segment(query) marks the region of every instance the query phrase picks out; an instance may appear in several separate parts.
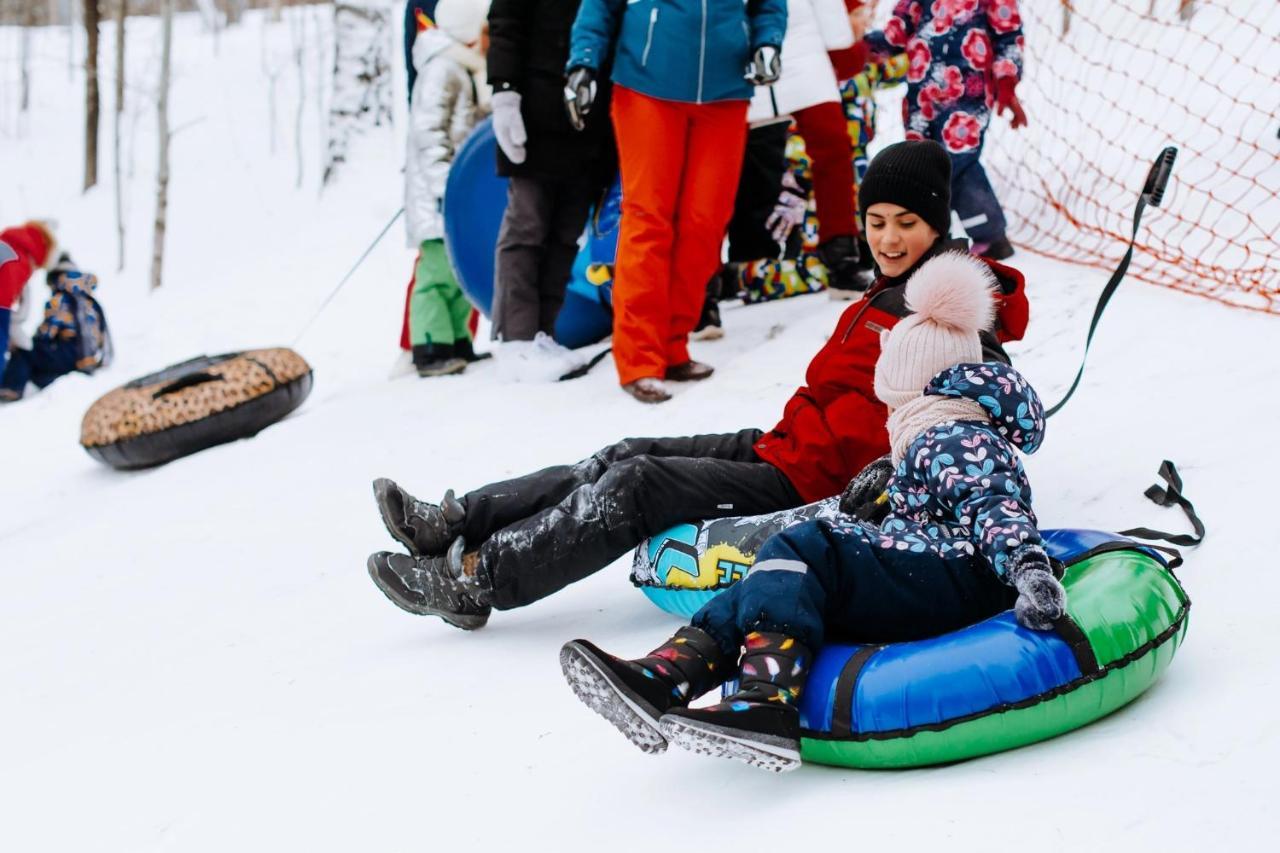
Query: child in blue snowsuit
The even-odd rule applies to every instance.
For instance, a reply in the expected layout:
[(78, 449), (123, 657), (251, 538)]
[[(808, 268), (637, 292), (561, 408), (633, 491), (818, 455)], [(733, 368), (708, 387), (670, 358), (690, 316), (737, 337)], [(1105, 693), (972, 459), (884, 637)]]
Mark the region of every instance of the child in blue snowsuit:
[(44, 308), (44, 319), (33, 337), (31, 349), (14, 349), (0, 381), (0, 402), (12, 402), (22, 398), (29, 381), (39, 388), (46, 387), (62, 376), (75, 371), (90, 374), (109, 363), (112, 355), (112, 346), (104, 312), (93, 294), (97, 284), (96, 276), (80, 271), (64, 253), (45, 278), (52, 293)]
[[(963, 253), (949, 251), (923, 264), (906, 284), (905, 299), (913, 312), (885, 334), (875, 373), (875, 393), (889, 408), (888, 429), (894, 470), (886, 488), (890, 513), (878, 527), (851, 517), (813, 520), (789, 528), (765, 542), (746, 578), (711, 600), (670, 640), (640, 660), (617, 659), (582, 639), (565, 644), (561, 664), (575, 693), (646, 752), (662, 751), (670, 741), (699, 752), (736, 758), (776, 771), (799, 766), (799, 698), (813, 657), (830, 633), (850, 641), (878, 643), (918, 640), (959, 629), (1013, 607), (1020, 623), (1028, 629), (1048, 630), (1065, 612), (1065, 591), (1052, 573), (1030, 504), (1030, 488), (1015, 448), (1032, 453), (1042, 441), (1044, 414), (1035, 392), (1012, 367), (983, 361), (978, 332), (991, 320), (994, 281), (986, 264)], [(736, 675), (739, 690), (709, 708), (689, 709), (688, 702)]]
[(929, 3), (924, 0), (898, 0), (884, 29), (864, 36), (873, 58), (879, 60), (906, 53), (909, 63), (907, 74), (908, 90), (903, 104), (906, 139), (931, 139), (944, 145), (952, 159), (952, 206), (973, 243), (973, 251), (999, 261), (1014, 254), (1007, 238), (1005, 215), (979, 159), (993, 107), (999, 115), (1009, 109), (1015, 130), (1027, 123), (1015, 91), (1021, 76), (1024, 39), (1016, 0), (949, 0)]

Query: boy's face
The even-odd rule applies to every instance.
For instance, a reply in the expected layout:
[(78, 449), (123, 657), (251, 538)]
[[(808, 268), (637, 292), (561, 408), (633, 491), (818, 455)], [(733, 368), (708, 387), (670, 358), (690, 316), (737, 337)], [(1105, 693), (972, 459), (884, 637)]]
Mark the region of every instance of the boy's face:
[(940, 235), (916, 214), (900, 206), (881, 201), (868, 207), (865, 219), (865, 235), (877, 265), (883, 274), (888, 277), (898, 276), (910, 269), (933, 244)]

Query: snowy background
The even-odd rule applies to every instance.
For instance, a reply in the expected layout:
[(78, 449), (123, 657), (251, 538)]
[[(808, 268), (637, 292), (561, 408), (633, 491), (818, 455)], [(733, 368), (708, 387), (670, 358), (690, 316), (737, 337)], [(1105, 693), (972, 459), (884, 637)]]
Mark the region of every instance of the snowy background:
[[(99, 275), (119, 359), (96, 377), (71, 376), (0, 414), (0, 850), (630, 850), (713, 845), (982, 850), (1019, 843), (1036, 850), (1255, 850), (1274, 843), (1280, 580), (1273, 563), (1278, 320), (1131, 281), (1118, 294), (1102, 325), (1082, 387), (1028, 465), (1044, 526), (1185, 528), (1183, 518), (1142, 498), (1163, 457), (1176, 461), (1211, 532), (1180, 573), (1194, 603), (1187, 642), (1163, 680), (1130, 707), (1084, 730), (1038, 745), (945, 768), (868, 773), (809, 765), (783, 778), (678, 752), (645, 757), (577, 702), (559, 674), (558, 646), (579, 635), (624, 654), (644, 653), (676, 625), (626, 583), (627, 559), (543, 603), (496, 617), (475, 635), (397, 611), (366, 578), (364, 557), (392, 546), (373, 509), (369, 481), (390, 475), (426, 498), (583, 455), (622, 436), (771, 427), (843, 307), (818, 296), (724, 311), (727, 339), (694, 347), (719, 372), (662, 407), (641, 407), (619, 392), (607, 363), (583, 380), (549, 386), (505, 385), (487, 363), (459, 377), (422, 381), (405, 373), (395, 345), (412, 257), (396, 227), (300, 341), (294, 341), (338, 280), (400, 205), (404, 75), (396, 67), (396, 129), (364, 138), (335, 185), (319, 193), (321, 130), (315, 99), (330, 17), (310, 9), (295, 13), (306, 25), (303, 188), (296, 188), (293, 125), (299, 93), (288, 22), (269, 26), (255, 13), (214, 41), (193, 15), (176, 20), (169, 259), (163, 289), (147, 292), (155, 121), (149, 89), (159, 58), (156, 20), (130, 19), (128, 266), (116, 274), (108, 133), (104, 133), (101, 187), (81, 196), (82, 80), (67, 71), (66, 30), (40, 30), (33, 41), (33, 109), (18, 114), (10, 62), (0, 72), (0, 222), (54, 215), (75, 258)], [(316, 392), (295, 415), (258, 436), (143, 473), (123, 474), (94, 463), (77, 444), (81, 414), (99, 395), (131, 378), (200, 353), (292, 344), (315, 366)], [(1034, 319), (1015, 362), (1051, 402), (1070, 384), (1103, 274), (1021, 253)], [(271, 155), (265, 60), (285, 63), (277, 82), (277, 148)], [(0, 56), (16, 56), (18, 31), (0, 29)], [(102, 54), (109, 69), (112, 29), (104, 24)], [(1158, 234), (1162, 213), (1153, 210), (1143, 227)], [(1119, 178), (1139, 188), (1143, 171)]]

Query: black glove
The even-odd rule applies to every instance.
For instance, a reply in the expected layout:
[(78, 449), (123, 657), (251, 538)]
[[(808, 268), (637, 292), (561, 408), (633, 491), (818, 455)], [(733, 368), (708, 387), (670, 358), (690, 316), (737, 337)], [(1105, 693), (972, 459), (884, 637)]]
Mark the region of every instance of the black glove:
[(889, 455), (885, 455), (871, 462), (851, 480), (841, 495), (839, 504), (841, 512), (868, 521), (878, 520), (887, 510), (887, 504), (880, 500), (895, 469)]
[(1007, 567), (1007, 578), (1019, 593), (1014, 608), (1016, 618), (1021, 625), (1032, 630), (1050, 630), (1055, 622), (1065, 614), (1066, 594), (1062, 584), (1054, 577), (1047, 555), (1039, 545), (1021, 546), (1011, 555)]
[(580, 131), (584, 129), (586, 116), (590, 113), (597, 91), (596, 76), (592, 69), (579, 65), (569, 71), (564, 91), (564, 98), (569, 120), (574, 129)]
[(779, 79), (781, 71), (781, 64), (779, 48), (773, 45), (764, 45), (756, 49), (747, 67), (744, 78), (755, 85), (768, 85), (774, 83)]

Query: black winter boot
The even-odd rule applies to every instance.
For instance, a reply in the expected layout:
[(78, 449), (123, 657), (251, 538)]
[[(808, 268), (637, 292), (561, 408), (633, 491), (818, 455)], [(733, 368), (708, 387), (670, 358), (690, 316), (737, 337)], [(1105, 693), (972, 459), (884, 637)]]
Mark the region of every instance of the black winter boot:
[(712, 277), (708, 283), (702, 311), (695, 329), (688, 337), (692, 340), (715, 340), (724, 337), (718, 305), (720, 297), (721, 283), (721, 274), (719, 270)]
[(1003, 235), (988, 243), (975, 243), (972, 248), (973, 253), (996, 261), (1002, 261), (1012, 256), (1016, 252), (1007, 237)]
[(859, 258), (856, 268), (856, 275), (862, 290), (866, 290), (874, 283), (876, 275), (875, 264), (869, 245), (863, 236), (859, 235), (857, 241), (859, 252)]
[(466, 509), (455, 497), (453, 490), (448, 490), (439, 505), (420, 501), (389, 479), (380, 477), (373, 482), (375, 501), (382, 519), (389, 533), (415, 556), (421, 555), (436, 556), (443, 554), (461, 534)]
[(829, 240), (818, 247), (817, 252), (819, 258), (828, 271), (828, 287), (831, 298), (839, 300), (853, 300), (867, 287), (858, 267), (860, 254), (856, 238), (850, 235), (842, 235)]
[(439, 616), (449, 624), (464, 630), (474, 630), (485, 626), (491, 612), (491, 586), (473, 555), (463, 555), (463, 539), (457, 538), (444, 557), (414, 557), (398, 553), (379, 552), (368, 557), (367, 566), (371, 578), (383, 593), (400, 608), (414, 614)]
[(672, 638), (645, 657), (635, 660), (620, 659), (604, 652), (588, 641), (576, 640), (563, 645), (560, 654), (561, 666), (567, 681), (580, 700), (610, 722), (645, 753), (664, 752), (668, 744), (657, 726), (662, 715), (672, 708), (681, 707), (721, 683), (726, 675), (726, 657), (712, 638), (700, 629), (684, 626)]
[(468, 363), (472, 363), (492, 358), (492, 352), (477, 353), (474, 349), (473, 342), (470, 338), (455, 341), (454, 346), (455, 355)]
[(412, 352), (413, 362), (419, 376), (424, 378), (459, 373), (465, 369), (467, 361), (457, 355), (454, 344), (424, 344), (412, 346)]
[(795, 704), (808, 674), (812, 658), (809, 650), (792, 638), (779, 634), (753, 632), (746, 637), (746, 650), (742, 656), (739, 690), (719, 703), (705, 708), (675, 708), (662, 717), (659, 727), (668, 740), (697, 753), (741, 760), (755, 766), (777, 772), (793, 770), (800, 765), (799, 742), (800, 732), (799, 711)]

